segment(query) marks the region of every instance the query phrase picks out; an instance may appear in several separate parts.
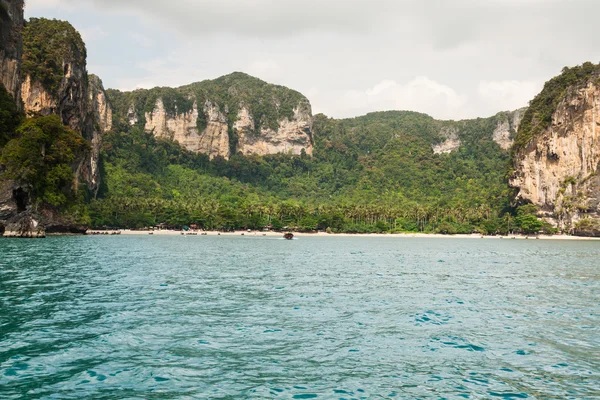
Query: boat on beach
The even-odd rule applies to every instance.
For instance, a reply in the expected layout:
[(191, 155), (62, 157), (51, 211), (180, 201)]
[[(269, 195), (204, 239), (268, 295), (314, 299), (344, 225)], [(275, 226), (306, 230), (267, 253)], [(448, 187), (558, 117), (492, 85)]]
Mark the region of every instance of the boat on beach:
[(294, 237), (293, 233), (289, 232), (284, 234), (284, 239), (288, 240), (292, 240)]

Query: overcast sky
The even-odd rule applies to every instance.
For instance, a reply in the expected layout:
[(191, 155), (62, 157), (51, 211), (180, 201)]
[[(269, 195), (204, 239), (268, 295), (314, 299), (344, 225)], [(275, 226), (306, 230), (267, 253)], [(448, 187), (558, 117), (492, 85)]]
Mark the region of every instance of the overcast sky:
[(374, 111), (394, 109), (420, 111), (441, 119), (455, 119), (490, 116), (499, 111), (523, 107), (538, 93), (545, 81), (558, 74), (563, 67), (576, 65), (586, 61), (600, 62), (600, 0), (168, 0), (26, 0), (26, 17), (46, 17), (68, 20), (81, 32), (88, 48), (88, 70), (102, 78), (106, 87), (128, 90), (158, 86), (178, 86), (239, 71), (298, 90), (310, 99), (315, 113), (321, 112), (334, 117), (351, 117)]

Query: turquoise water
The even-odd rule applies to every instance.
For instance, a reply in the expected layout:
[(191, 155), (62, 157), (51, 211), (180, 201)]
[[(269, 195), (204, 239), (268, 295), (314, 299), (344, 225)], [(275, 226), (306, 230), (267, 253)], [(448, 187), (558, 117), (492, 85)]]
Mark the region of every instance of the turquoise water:
[(507, 399), (600, 398), (600, 242), (515, 241), (492, 239), (303, 238), (292, 241), (259, 237), (110, 236), (106, 237), (59, 237), (33, 241), (0, 239), (0, 399), (168, 399), (223, 398), (343, 399), (360, 398)]

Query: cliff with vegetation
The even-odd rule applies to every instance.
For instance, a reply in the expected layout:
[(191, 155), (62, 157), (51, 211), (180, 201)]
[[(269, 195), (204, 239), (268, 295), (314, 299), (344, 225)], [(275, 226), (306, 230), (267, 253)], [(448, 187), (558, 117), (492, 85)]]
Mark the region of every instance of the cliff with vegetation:
[(112, 123), (112, 112), (105, 92), (100, 79), (94, 76), (88, 76), (86, 61), (87, 53), (85, 45), (79, 33), (68, 22), (39, 18), (33, 18), (27, 22), (23, 36), (24, 49), (23, 54), (22, 88), (21, 89), (25, 112), (30, 116), (58, 115), (66, 126), (79, 133), (91, 143), (90, 152), (82, 157), (76, 166), (76, 187), (79, 181), (86, 183), (90, 191), (94, 192), (98, 190), (100, 180), (98, 164), (102, 133), (110, 130)]
[(472, 233), (491, 234), (555, 232), (553, 225), (580, 235), (600, 235), (600, 215), (600, 148), (597, 132), (600, 121), (600, 67), (589, 63), (563, 71), (559, 77), (552, 79), (526, 109), (499, 113), (491, 117), (459, 121), (440, 121), (421, 113), (401, 111), (377, 112), (350, 119), (333, 119), (320, 114), (313, 117), (309, 101), (299, 92), (238, 73), (177, 88), (158, 88), (128, 92), (104, 90), (101, 79), (86, 72), (86, 47), (77, 31), (67, 22), (34, 18), (23, 26), (21, 2), (0, 0), (0, 77), (0, 234), (30, 237), (41, 236), (48, 232), (83, 232), (88, 227), (140, 228), (161, 224), (176, 227), (194, 224), (204, 229), (295, 229), (303, 231)]
[(8, 93), (17, 101), (18, 107), (20, 106), (20, 72), (22, 49), (22, 32), (24, 23), (23, 12), (23, 0), (0, 0), (0, 82)]
[(561, 75), (549, 81), (541, 92), (532, 102), (524, 117), (513, 149), (514, 155), (514, 171), (510, 180), (510, 185), (518, 189), (517, 201), (531, 203), (540, 207), (540, 215), (561, 229), (587, 235), (600, 228), (600, 177), (598, 173), (600, 158), (600, 66), (587, 63), (574, 68), (565, 68)]
[(214, 80), (209, 80), (174, 89), (170, 88), (159, 88), (129, 92), (110, 91), (109, 94), (115, 107), (115, 116), (122, 129), (127, 129), (126, 125), (143, 127), (146, 132), (152, 132), (155, 137), (171, 139), (190, 151), (205, 154), (212, 158), (219, 156), (227, 159), (235, 153), (264, 155), (281, 153), (299, 155), (304, 152), (309, 155), (313, 152), (312, 117), (310, 102), (299, 93), (281, 86), (273, 85), (242, 73), (234, 73)]
[[(112, 115), (101, 81), (95, 77), (88, 77), (86, 66), (86, 49), (78, 32), (67, 22), (42, 19), (30, 19), (21, 32), (23, 49), (16, 52), (23, 55), (17, 62), (22, 66), (18, 82), (22, 100), (9, 97), (9, 93), (2, 85), (0, 92), (0, 199), (0, 229), (5, 235), (32, 237), (42, 236), (47, 232), (83, 232), (89, 220), (84, 203), (85, 193), (93, 197), (101, 184), (99, 162), (102, 133), (111, 129)], [(21, 104), (28, 119), (24, 120), (19, 110)]]

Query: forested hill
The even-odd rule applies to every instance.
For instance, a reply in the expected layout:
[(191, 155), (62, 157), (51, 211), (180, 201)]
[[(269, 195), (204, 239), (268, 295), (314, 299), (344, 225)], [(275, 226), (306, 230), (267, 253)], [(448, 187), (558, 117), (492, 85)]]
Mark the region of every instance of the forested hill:
[(179, 226), (193, 223), (207, 229), (263, 228), (268, 225), (305, 230), (326, 230), (351, 232), (434, 231), (445, 233), (478, 231), (488, 233), (509, 230), (511, 222), (509, 189), (506, 180), (510, 154), (494, 140), (503, 134), (509, 139), (514, 133), (514, 113), (502, 113), (490, 118), (465, 121), (439, 121), (420, 113), (395, 111), (375, 113), (352, 119), (336, 120), (317, 114), (313, 126), (315, 145), (313, 157), (281, 154), (263, 156), (234, 154), (228, 161), (219, 156), (211, 160), (206, 155), (187, 152), (174, 142), (154, 137), (137, 125), (124, 132), (113, 132), (105, 137), (104, 170), (104, 186), (99, 199), (91, 205), (94, 226), (142, 227), (163, 223)]
[[(204, 229), (295, 229), (304, 231), (359, 232), (389, 232), (490, 233), (554, 231), (535, 217), (539, 204), (514, 208), (515, 191), (508, 186), (508, 175), (515, 176), (515, 154), (526, 157), (519, 176), (532, 183), (530, 171), (539, 171), (538, 165), (529, 163), (525, 149), (535, 154), (534, 141), (544, 139), (558, 108), (581, 107), (561, 113), (564, 127), (573, 126), (570, 115), (583, 115), (586, 122), (596, 118), (585, 99), (598, 95), (596, 66), (588, 64), (571, 69), (549, 82), (527, 111), (502, 112), (492, 117), (461, 121), (440, 121), (426, 115), (407, 111), (378, 112), (355, 118), (338, 120), (321, 115), (313, 116), (309, 100), (298, 92), (239, 72), (178, 88), (158, 88), (131, 92), (103, 91), (100, 79), (87, 74), (84, 45), (75, 29), (62, 21), (33, 19), (25, 25), (23, 61), (17, 48), (8, 63), (24, 64), (18, 87), (0, 87), (0, 212), (0, 232), (9, 220), (11, 232), (26, 237), (34, 227), (40, 234), (52, 224), (70, 232), (74, 220), (80, 227), (144, 228), (161, 224), (177, 227), (195, 224)], [(579, 178), (567, 175), (554, 187), (572, 197), (566, 182), (587, 182), (595, 196), (595, 173), (585, 164)], [(573, 138), (585, 142), (590, 129), (583, 127)], [(21, 20), (17, 19), (8, 33), (19, 35)], [(560, 128), (555, 135), (561, 138), (573, 133)], [(43, 43), (67, 43), (56, 48)], [(39, 96), (48, 103), (40, 108)], [(548, 160), (557, 161), (553, 152)], [(524, 114), (524, 129), (519, 127)]]

